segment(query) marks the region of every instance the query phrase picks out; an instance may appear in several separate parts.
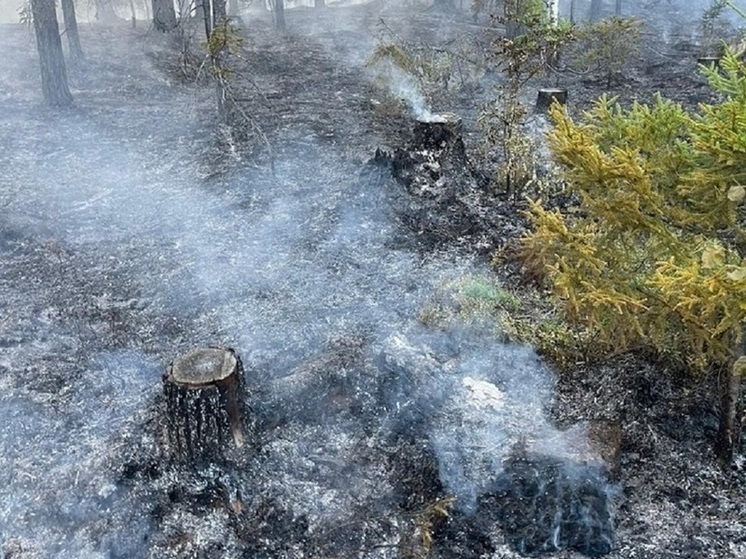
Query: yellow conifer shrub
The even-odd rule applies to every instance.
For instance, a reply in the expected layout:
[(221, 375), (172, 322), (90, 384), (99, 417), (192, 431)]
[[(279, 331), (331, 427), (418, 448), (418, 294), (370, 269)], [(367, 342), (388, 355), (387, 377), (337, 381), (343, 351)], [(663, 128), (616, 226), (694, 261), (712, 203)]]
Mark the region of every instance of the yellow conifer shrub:
[(578, 202), (569, 212), (547, 210), (539, 200), (531, 204), (532, 232), (522, 240), (522, 254), (527, 268), (546, 281), (563, 301), (569, 318), (585, 323), (597, 332), (599, 341), (616, 352), (641, 347), (653, 348), (672, 361), (698, 371), (729, 364), (741, 354), (746, 310), (746, 66), (731, 55), (726, 55), (720, 70), (701, 68), (713, 88), (722, 95), (719, 103), (701, 106), (692, 114), (659, 96), (651, 105), (635, 104), (624, 110), (614, 101), (604, 97), (576, 123), (556, 105), (551, 112), (556, 124), (549, 138), (552, 152)]

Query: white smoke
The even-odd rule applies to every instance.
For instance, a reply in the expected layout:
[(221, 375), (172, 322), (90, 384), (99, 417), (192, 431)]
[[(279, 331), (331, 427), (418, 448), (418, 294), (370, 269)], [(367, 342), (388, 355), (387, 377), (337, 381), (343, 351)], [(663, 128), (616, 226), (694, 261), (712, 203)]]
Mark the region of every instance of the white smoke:
[(395, 98), (404, 102), (411, 110), (414, 117), (421, 121), (430, 122), (436, 116), (430, 109), (426, 99), (421, 90), (414, 77), (404, 71), (389, 60), (378, 62), (375, 67), (376, 79), (382, 87), (386, 88)]

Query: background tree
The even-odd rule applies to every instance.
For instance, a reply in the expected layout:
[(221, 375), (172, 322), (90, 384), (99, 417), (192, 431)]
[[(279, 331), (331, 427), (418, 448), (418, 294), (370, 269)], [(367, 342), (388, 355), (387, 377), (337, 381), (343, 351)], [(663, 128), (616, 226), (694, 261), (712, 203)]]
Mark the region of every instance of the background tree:
[(275, 0), (275, 18), (276, 28), (281, 31), (283, 31), (286, 29), (284, 9), (284, 0)]
[(438, 10), (445, 11), (450, 11), (454, 10), (455, 6), (454, 4), (454, 0), (434, 0), (433, 4), (433, 8)]
[(200, 5), (202, 13), (202, 17), (204, 25), (205, 33), (206, 40), (209, 42), (212, 32), (212, 22), (210, 0), (201, 0)]
[(112, 0), (95, 0), (95, 9), (96, 7), (95, 16), (97, 21), (104, 23), (112, 24), (120, 22), (121, 18), (117, 14), (114, 8)]
[(721, 421), (717, 451), (723, 462), (730, 463), (739, 437), (738, 406), (746, 324), (746, 216), (744, 210), (746, 191), (746, 66), (730, 54), (723, 60), (722, 71), (702, 68), (711, 85), (723, 98), (715, 105), (702, 105), (692, 116), (675, 104), (660, 98), (651, 106), (636, 104), (627, 110), (603, 97), (578, 125), (556, 106), (552, 113), (557, 125), (550, 135), (551, 149), (579, 203), (572, 213), (546, 210), (539, 201), (532, 206), (533, 232), (524, 239), (523, 251), (527, 268), (547, 280), (564, 303), (568, 318), (584, 323), (598, 336), (597, 341), (616, 353), (639, 348), (652, 348), (665, 363), (692, 371), (723, 374)]
[(226, 11), (226, 0), (212, 0), (212, 10), (213, 28), (223, 24), (225, 21), (227, 16)]
[(173, 0), (152, 0), (153, 22), (155, 29), (162, 32), (167, 32), (173, 30), (177, 24), (176, 15)]
[(68, 86), (67, 75), (60, 36), (54, 0), (31, 0), (32, 15), (40, 63), (42, 90), (45, 101), (50, 105), (59, 106), (66, 106), (72, 104), (73, 99)]
[(80, 61), (84, 58), (79, 36), (75, 9), (74, 0), (61, 0), (61, 4), (63, 15), (63, 19), (65, 27), (65, 34), (67, 34), (70, 56), (73, 61)]
[(603, 8), (603, 4), (602, 0), (591, 0), (589, 11), (589, 20), (593, 22), (594, 21), (598, 21), (601, 17)]

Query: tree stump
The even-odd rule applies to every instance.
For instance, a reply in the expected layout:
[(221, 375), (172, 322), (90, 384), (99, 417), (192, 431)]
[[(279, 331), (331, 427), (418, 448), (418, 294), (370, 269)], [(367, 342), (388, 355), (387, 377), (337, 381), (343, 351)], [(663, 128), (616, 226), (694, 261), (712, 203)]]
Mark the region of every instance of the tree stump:
[(163, 376), (163, 387), (167, 409), (167, 434), (169, 448), (174, 457), (185, 460), (220, 459), (231, 440), (236, 447), (242, 447), (244, 443), (241, 409), (243, 403), (242, 390), (242, 366), (239, 356), (231, 349), (212, 347), (193, 349), (172, 362), (167, 368)]
[(697, 58), (697, 64), (705, 66), (711, 69), (718, 68), (721, 62), (721, 57), (717, 56), (701, 56)]
[(459, 143), (463, 143), (462, 138), (462, 121), (458, 116), (450, 113), (446, 113), (431, 116), (425, 119), (419, 119), (415, 122), (414, 129), (414, 145), (429, 149), (442, 149), (447, 147), (451, 147)]
[(566, 88), (543, 88), (538, 91), (536, 106), (537, 112), (547, 112), (552, 104), (555, 100), (562, 105), (566, 105), (568, 93)]

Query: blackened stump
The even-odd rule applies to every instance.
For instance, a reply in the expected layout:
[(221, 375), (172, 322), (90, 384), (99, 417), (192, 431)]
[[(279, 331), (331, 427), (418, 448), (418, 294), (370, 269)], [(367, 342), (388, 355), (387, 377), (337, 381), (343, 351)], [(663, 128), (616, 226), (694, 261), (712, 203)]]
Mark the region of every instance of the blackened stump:
[(416, 246), (423, 248), (442, 247), (444, 243), (466, 244), (479, 250), (491, 250), (497, 241), (496, 237), (499, 230), (495, 225), (495, 214), (487, 208), (495, 208), (491, 189), (486, 188), (488, 182), (485, 176), (477, 172), (467, 157), (463, 135), (461, 119), (456, 115), (446, 113), (420, 118), (413, 123), (412, 138), (406, 145), (389, 153), (378, 150), (372, 162), (377, 166), (389, 165), (391, 173), (404, 188), (407, 195), (398, 206), (396, 211), (400, 224), (416, 234)]
[(555, 101), (561, 105), (566, 105), (568, 93), (566, 88), (543, 88), (538, 90), (536, 108), (537, 112), (547, 112), (551, 105)]
[(697, 58), (697, 63), (707, 67), (711, 69), (715, 68), (719, 68), (722, 59), (718, 56), (702, 56)]
[(462, 129), (462, 121), (458, 116), (448, 113), (435, 115), (426, 119), (419, 119), (415, 122), (414, 129), (414, 145), (429, 149), (434, 149), (455, 148), (459, 150), (463, 150)]
[(232, 349), (208, 347), (192, 350), (171, 362), (163, 376), (163, 386), (167, 408), (167, 434), (169, 450), (174, 458), (192, 461), (219, 459), (223, 457), (225, 447), (233, 442), (237, 448), (244, 445), (244, 437), (241, 414), (242, 399), (242, 365), (239, 357)]

